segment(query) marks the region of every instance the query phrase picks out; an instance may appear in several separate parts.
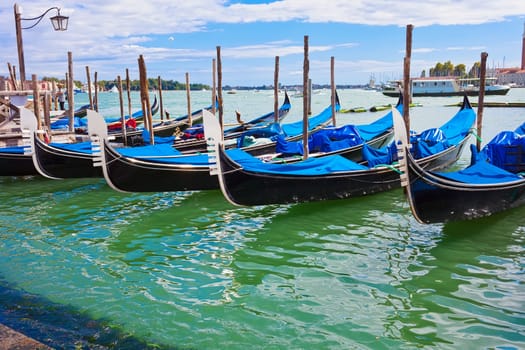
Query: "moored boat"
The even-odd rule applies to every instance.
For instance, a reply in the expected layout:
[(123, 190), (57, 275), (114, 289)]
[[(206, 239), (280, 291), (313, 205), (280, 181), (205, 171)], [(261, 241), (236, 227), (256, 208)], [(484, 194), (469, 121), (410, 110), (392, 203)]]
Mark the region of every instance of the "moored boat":
[[(216, 160), (216, 166), (211, 168), (212, 174), (218, 174), (222, 193), (229, 202), (235, 205), (253, 205), (280, 204), (348, 198), (376, 193), (399, 187), (400, 183), (398, 171), (392, 161), (392, 145), (388, 147), (391, 152), (375, 152), (364, 147), (368, 164), (357, 163), (338, 155), (312, 158), (289, 164), (267, 164), (241, 150), (224, 150), (219, 132), (213, 131), (208, 138), (215, 153), (210, 153), (211, 159)], [(413, 138), (413, 142), (419, 158), (418, 162), (424, 167), (431, 169), (439, 169), (449, 166), (457, 161), (470, 135), (469, 132), (475, 120), (475, 114), (465, 97), (465, 103), (455, 116), (440, 128), (429, 129)], [(219, 129), (213, 116), (205, 113), (204, 120), (212, 130)]]
[[(479, 96), (479, 79), (461, 79), (454, 77), (427, 77), (425, 78), (415, 78), (411, 79), (411, 95), (414, 97), (433, 97), (468, 96)], [(505, 95), (510, 91), (510, 86), (497, 84), (495, 78), (486, 78), (485, 95)], [(401, 94), (400, 83), (392, 83), (384, 86), (382, 92), (385, 95), (391, 97), (397, 97)]]
[(395, 124), (403, 126), (396, 127), (396, 137), (402, 141), (399, 147), (401, 168), (402, 172), (401, 179), (412, 214), (420, 223), (442, 223), (450, 221), (476, 219), (521, 206), (525, 204), (525, 123), (513, 131), (505, 131), (498, 134), (478, 153), (475, 145), (471, 145), (472, 156), (470, 165), (463, 169), (451, 172), (437, 172), (422, 168), (408, 150), (405, 140), (407, 136), (397, 136), (405, 133), (402, 117), (397, 116)]

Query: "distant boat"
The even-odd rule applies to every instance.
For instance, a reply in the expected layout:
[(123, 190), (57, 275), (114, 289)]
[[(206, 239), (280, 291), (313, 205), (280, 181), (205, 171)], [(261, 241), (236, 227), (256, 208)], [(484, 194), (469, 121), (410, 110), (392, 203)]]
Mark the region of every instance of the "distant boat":
[(119, 90), (115, 84), (108, 92), (114, 93), (118, 93), (119, 91)]
[[(466, 95), (471, 96), (475, 96), (479, 95), (479, 79), (461, 79), (454, 77), (430, 77), (426, 78), (415, 78), (411, 80), (411, 95), (414, 97), (437, 97), (460, 96)], [(510, 86), (496, 84), (496, 78), (486, 78), (485, 95), (506, 95), (510, 89)], [(392, 82), (383, 86), (382, 93), (387, 96), (392, 97), (398, 97), (401, 90), (401, 86), (400, 82)]]

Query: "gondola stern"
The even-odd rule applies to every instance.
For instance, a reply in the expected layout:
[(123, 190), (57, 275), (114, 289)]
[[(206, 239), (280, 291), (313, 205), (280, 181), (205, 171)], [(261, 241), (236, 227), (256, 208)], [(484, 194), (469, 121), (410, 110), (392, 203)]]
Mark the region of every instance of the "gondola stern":
[(34, 144), (32, 139), (37, 129), (37, 121), (36, 117), (32, 111), (24, 107), (20, 107), (20, 119), (22, 134), (24, 150), (24, 155), (32, 155), (34, 152)]
[(223, 152), (222, 140), (223, 136), (219, 122), (215, 115), (214, 115), (208, 111), (203, 111), (203, 116), (204, 130), (207, 147), (210, 175), (218, 177), (219, 186), (223, 195), (228, 202), (236, 206), (241, 206), (233, 200), (229, 194), (226, 186), (223, 172), (221, 166), (221, 152)]
[(107, 167), (106, 152), (106, 143), (108, 139), (108, 134), (105, 121), (102, 115), (92, 110), (87, 110), (88, 124), (88, 130), (91, 143), (93, 158), (93, 167), (101, 167), (104, 178), (107, 184), (113, 189), (119, 192), (127, 192), (120, 189), (112, 183)]
[(415, 207), (413, 199), (409, 173), (409, 163), (413, 161), (410, 151), (411, 145), (408, 141), (408, 137), (405, 123), (401, 114), (397, 108), (392, 107), (392, 114), (395, 134), (394, 138), (398, 154), (398, 158), (400, 174), (400, 182), (411, 211), (413, 216), (418, 222), (423, 224), (425, 223), (419, 216)]
[(38, 124), (37, 119), (34, 113), (30, 110), (26, 108), (20, 108), (20, 113), (22, 134), (24, 146), (24, 155), (30, 155), (32, 159), (33, 164), (38, 174), (46, 178), (55, 180), (59, 180), (61, 178), (54, 177), (47, 173), (41, 164), (38, 156), (37, 147), (38, 147), (37, 142), (43, 142), (38, 139), (38, 134), (43, 132), (43, 130), (38, 130)]
[(462, 105), (460, 109), (461, 110), (468, 109), (472, 109), (472, 106), (468, 97), (467, 94), (465, 94), (463, 100)]

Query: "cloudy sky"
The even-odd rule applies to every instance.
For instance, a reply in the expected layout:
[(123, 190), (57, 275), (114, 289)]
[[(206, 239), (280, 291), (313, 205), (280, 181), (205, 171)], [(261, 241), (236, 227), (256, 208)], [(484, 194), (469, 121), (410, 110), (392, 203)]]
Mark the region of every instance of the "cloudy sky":
[[(335, 57), (335, 78), (337, 84), (365, 84), (373, 76), (377, 82), (400, 78), (402, 74), (407, 24), (414, 24), (411, 73), (414, 77), (440, 62), (464, 63), (468, 68), (479, 59), (482, 51), (488, 52), (488, 67), (513, 67), (521, 65), (521, 46), (525, 20), (525, 0), (480, 1), (476, 0), (327, 0), (323, 1), (303, 0), (194, 0), (188, 1), (166, 0), (113, 0), (109, 1), (49, 0), (22, 0), (18, 2), (24, 18), (36, 17), (52, 6), (61, 7), (61, 14), (69, 16), (69, 29), (64, 32), (54, 32), (48, 19), (57, 12), (51, 10), (35, 28), (23, 30), (26, 75), (63, 77), (67, 71), (67, 53), (72, 51), (75, 80), (86, 81), (86, 66), (102, 80), (113, 80), (118, 75), (124, 77), (128, 67), (132, 79), (138, 79), (138, 56), (144, 55), (148, 76), (185, 82), (185, 73), (189, 72), (191, 82), (212, 84), (212, 60), (217, 54), (217, 45), (221, 48), (223, 85), (273, 85), (275, 56), (280, 56), (279, 80), (283, 84), (300, 84), (302, 80), (304, 35), (309, 37), (310, 76), (314, 83), (330, 83), (330, 57)], [(18, 66), (13, 4), (6, 0), (0, 3), (0, 33), (2, 40), (0, 75), (8, 76), (7, 63)], [(22, 21), (22, 27), (32, 25), (32, 21)]]

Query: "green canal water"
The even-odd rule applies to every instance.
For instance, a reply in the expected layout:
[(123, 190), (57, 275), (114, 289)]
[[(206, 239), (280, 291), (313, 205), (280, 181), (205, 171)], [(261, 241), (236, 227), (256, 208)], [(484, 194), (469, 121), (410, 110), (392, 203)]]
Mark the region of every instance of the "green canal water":
[[(516, 209), (481, 220), (440, 225), (420, 225), (413, 219), (401, 189), (349, 200), (278, 206), (234, 207), (225, 200), (220, 191), (133, 194), (114, 192), (102, 179), (50, 180), (38, 176), (19, 178), (0, 178), (0, 321), (57, 349), (419, 349), (525, 349), (525, 208)], [(273, 109), (271, 92), (242, 92), (225, 96), (227, 117), (239, 108), (246, 120)], [(423, 106), (411, 110), (415, 130), (439, 125), (457, 111), (454, 107), (442, 107), (458, 99), (422, 99)], [(513, 129), (525, 120), (525, 110), (492, 108), (484, 110), (484, 141), (502, 129)], [(376, 92), (348, 90), (339, 92), (344, 108), (396, 102)], [(184, 94), (163, 94), (173, 113), (185, 113)], [(369, 121), (380, 117), (378, 113), (340, 115), (341, 123)], [(328, 92), (314, 96), (313, 113), (329, 104)], [(525, 89), (513, 89), (504, 100), (525, 102)], [(119, 99), (106, 93), (108, 115), (115, 112)], [(292, 114), (301, 117), (302, 100), (292, 98)], [(194, 99), (196, 105), (208, 102), (209, 93), (199, 91)], [(458, 165), (466, 165), (469, 157), (466, 151)]]

